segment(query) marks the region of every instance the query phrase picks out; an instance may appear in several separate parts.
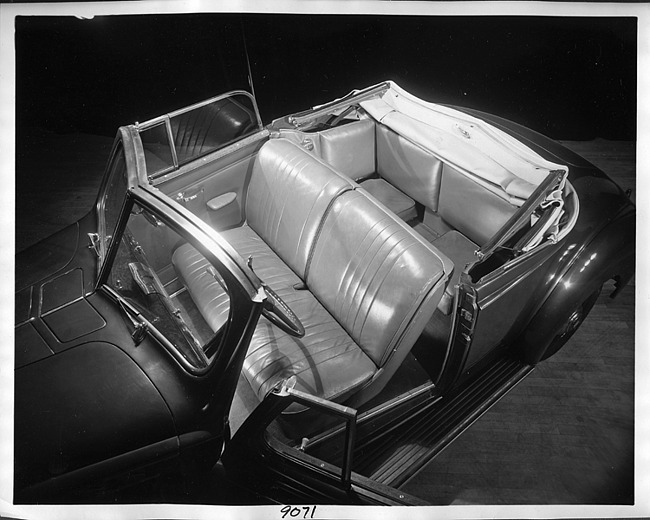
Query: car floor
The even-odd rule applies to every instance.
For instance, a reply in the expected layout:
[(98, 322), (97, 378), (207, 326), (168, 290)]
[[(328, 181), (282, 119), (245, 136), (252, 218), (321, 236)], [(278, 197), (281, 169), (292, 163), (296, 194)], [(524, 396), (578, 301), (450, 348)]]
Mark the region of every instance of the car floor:
[[(634, 456), (635, 280), (612, 301), (604, 290), (589, 317), (563, 350), (537, 367), (535, 371), (482, 417), (458, 439), (403, 487), (404, 491), (436, 504), (628, 504), (633, 502)], [(16, 162), (16, 252), (23, 249), (82, 217), (94, 204), (113, 139), (109, 137), (78, 134), (62, 135), (33, 130), (24, 142), (18, 143)], [(625, 189), (635, 189), (635, 143), (597, 140), (586, 142), (567, 142), (563, 143), (605, 170)], [(210, 492), (210, 480), (199, 491), (201, 502), (218, 502), (220, 494)]]

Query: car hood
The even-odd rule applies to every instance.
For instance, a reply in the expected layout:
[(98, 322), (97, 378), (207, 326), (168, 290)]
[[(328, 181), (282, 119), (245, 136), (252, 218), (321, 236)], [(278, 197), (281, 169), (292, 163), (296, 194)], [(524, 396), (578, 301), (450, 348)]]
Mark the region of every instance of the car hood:
[(96, 265), (97, 259), (93, 251), (85, 246), (82, 241), (85, 234), (94, 230), (95, 216), (91, 214), (36, 244), (16, 254), (15, 261), (15, 321), (16, 325), (45, 314), (74, 301), (92, 292), (96, 281)]
[(79, 222), (74, 223), (45, 239), (16, 254), (15, 271), (15, 288), (18, 292), (55, 273), (65, 268), (72, 260), (78, 247), (79, 237)]

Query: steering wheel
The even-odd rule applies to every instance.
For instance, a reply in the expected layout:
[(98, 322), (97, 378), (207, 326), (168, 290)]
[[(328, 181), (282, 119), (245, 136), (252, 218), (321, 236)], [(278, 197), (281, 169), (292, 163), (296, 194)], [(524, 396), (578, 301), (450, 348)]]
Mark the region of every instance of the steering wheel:
[(300, 320), (284, 301), (267, 285), (263, 283), (263, 288), (266, 294), (266, 299), (261, 313), (272, 323), (289, 335), (300, 338), (305, 335), (305, 330)]

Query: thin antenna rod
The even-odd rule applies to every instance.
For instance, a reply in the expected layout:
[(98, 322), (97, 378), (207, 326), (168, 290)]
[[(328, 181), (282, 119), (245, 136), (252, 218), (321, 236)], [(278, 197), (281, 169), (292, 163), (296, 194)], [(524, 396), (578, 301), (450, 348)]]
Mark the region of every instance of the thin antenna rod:
[(244, 27), (243, 18), (240, 18), (244, 47), (246, 58), (248, 73), (248, 78), (249, 86), (251, 90), (251, 93), (256, 100), (255, 91), (253, 81), (249, 56), (248, 52)]

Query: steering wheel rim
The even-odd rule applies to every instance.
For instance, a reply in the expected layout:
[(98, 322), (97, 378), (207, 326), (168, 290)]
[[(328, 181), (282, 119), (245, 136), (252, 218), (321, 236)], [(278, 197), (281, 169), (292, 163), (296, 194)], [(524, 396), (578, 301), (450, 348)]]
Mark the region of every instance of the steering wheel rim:
[(305, 330), (300, 320), (287, 304), (271, 288), (264, 284), (263, 287), (267, 297), (262, 310), (262, 315), (273, 324), (288, 334), (294, 337), (300, 338), (305, 335)]

